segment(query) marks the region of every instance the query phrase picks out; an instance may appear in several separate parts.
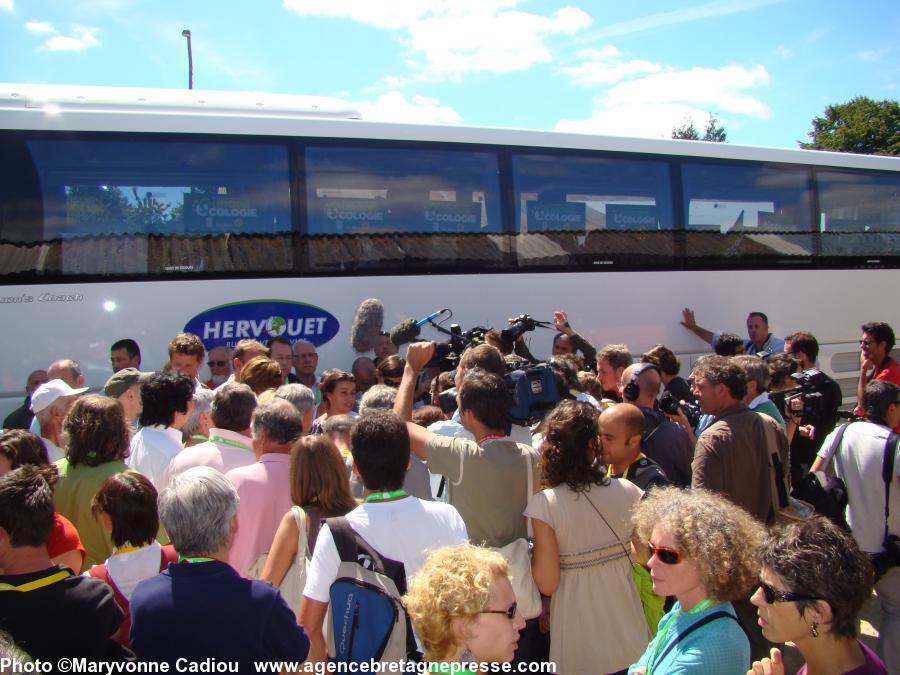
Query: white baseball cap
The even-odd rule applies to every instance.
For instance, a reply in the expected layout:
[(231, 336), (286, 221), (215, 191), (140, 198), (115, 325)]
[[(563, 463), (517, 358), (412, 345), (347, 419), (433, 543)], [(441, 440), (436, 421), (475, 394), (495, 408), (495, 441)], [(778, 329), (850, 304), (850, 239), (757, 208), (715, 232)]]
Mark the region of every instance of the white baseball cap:
[(87, 391), (89, 387), (75, 388), (70, 387), (66, 382), (61, 379), (53, 379), (38, 387), (33, 393), (31, 397), (31, 409), (35, 414), (47, 408), (59, 398), (81, 394)]

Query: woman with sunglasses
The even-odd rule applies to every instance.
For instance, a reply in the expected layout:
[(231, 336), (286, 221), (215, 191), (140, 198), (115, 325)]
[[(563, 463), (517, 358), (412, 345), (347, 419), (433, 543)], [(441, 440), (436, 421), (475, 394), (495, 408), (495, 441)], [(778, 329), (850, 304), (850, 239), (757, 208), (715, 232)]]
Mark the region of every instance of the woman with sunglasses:
[(419, 572), (409, 580), (409, 592), (403, 599), (414, 628), (425, 650), (425, 660), (430, 663), (429, 672), (448, 673), (478, 672), (458, 665), (476, 663), (506, 663), (512, 660), (518, 645), (519, 633), (525, 626), (525, 621), (517, 610), (516, 599), (507, 574), (507, 561), (497, 552), (465, 544), (435, 550)]
[(311, 431), (314, 435), (324, 433), (324, 423), (331, 416), (347, 414), (351, 414), (355, 402), (356, 386), (355, 377), (350, 373), (337, 369), (333, 369), (323, 372), (318, 386), (322, 396), (322, 402), (319, 409), (322, 414), (314, 420)]
[[(774, 642), (793, 642), (806, 662), (797, 675), (886, 675), (887, 671), (881, 660), (858, 639), (858, 616), (863, 604), (872, 592), (873, 572), (868, 559), (860, 550), (853, 537), (826, 518), (819, 516), (769, 535), (760, 548), (761, 569), (759, 588), (750, 600), (756, 607), (764, 636)], [(773, 648), (771, 658), (755, 662), (749, 673), (753, 675), (780, 675), (785, 673), (780, 651)]]
[(674, 596), (676, 601), (672, 609), (661, 620), (655, 637), (639, 660), (629, 669), (629, 673), (656, 675), (675, 672), (696, 675), (744, 675), (750, 664), (750, 647), (748, 639), (739, 624), (730, 601), (747, 597), (755, 584), (759, 569), (757, 551), (764, 534), (763, 527), (748, 513), (717, 494), (701, 489), (686, 491), (675, 488), (656, 487), (635, 508), (633, 520), (638, 538), (646, 544), (650, 554), (648, 562), (654, 593), (661, 596)]

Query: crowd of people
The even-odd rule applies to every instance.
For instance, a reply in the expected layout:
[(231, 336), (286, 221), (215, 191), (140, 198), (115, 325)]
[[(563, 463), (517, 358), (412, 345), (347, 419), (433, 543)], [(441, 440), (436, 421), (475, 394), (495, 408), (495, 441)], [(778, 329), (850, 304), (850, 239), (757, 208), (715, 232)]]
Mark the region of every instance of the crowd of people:
[[(451, 372), (437, 363), (434, 342), (411, 342), (402, 356), (386, 334), (378, 338), (374, 358), (359, 356), (348, 368), (319, 369), (315, 345), (280, 337), (206, 349), (198, 336), (181, 332), (170, 341), (165, 369), (144, 373), (138, 343), (126, 338), (110, 346), (111, 375), (100, 393), (89, 393), (76, 361), (65, 357), (28, 376), (25, 404), (6, 418), (0, 440), (0, 654), (24, 662), (82, 656), (96, 660), (199, 661), (214, 658), (251, 673), (253, 661), (426, 660), (434, 673), (461, 662), (552, 662), (560, 675), (610, 673), (782, 673), (786, 667), (780, 643), (794, 644), (807, 674), (900, 672), (900, 367), (891, 356), (895, 333), (882, 321), (861, 326), (859, 379), (852, 419), (841, 422), (842, 389), (816, 366), (819, 342), (807, 331), (776, 338), (761, 311), (747, 316), (747, 339), (699, 326), (693, 311), (685, 308), (681, 323), (715, 352), (693, 362), (687, 379), (673, 350), (658, 344), (636, 358), (626, 344), (595, 348), (557, 311), (552, 354), (544, 361), (558, 399), (526, 420), (512, 414), (509, 371), (540, 363), (520, 338), (492, 329), (461, 353)], [(859, 640), (859, 612), (875, 588), (882, 618), (875, 652)], [(809, 488), (841, 500), (839, 514), (816, 515)], [(205, 359), (211, 379), (198, 378)]]

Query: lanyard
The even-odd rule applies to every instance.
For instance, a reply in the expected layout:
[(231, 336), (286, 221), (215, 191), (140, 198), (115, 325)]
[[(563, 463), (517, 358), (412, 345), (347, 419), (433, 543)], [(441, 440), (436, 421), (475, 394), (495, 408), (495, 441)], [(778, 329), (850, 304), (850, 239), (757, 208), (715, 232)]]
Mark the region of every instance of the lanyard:
[(375, 492), (367, 496), (365, 500), (366, 503), (380, 501), (397, 498), (407, 497), (408, 493), (402, 489), (397, 489), (399, 490)]
[(233, 440), (221, 437), (216, 435), (209, 436), (209, 441), (215, 443), (221, 443), (229, 446), (234, 447), (248, 451), (252, 452), (251, 448), (245, 444), (238, 441)]
[(213, 558), (203, 557), (189, 557), (179, 556), (177, 563), (179, 564), (186, 563), (197, 563), (210, 562), (215, 560)]
[(211, 440), (201, 434), (194, 434), (189, 437), (193, 440), (198, 440), (206, 442), (206, 441)]
[[(653, 653), (651, 657), (648, 661), (647, 675), (651, 675), (658, 664), (655, 662), (659, 654), (661, 648), (664, 646), (671, 623), (683, 612), (680, 608), (679, 610), (671, 615), (659, 632), (653, 646)], [(705, 598), (699, 602), (693, 608), (686, 613), (691, 614), (698, 614), (708, 609), (718, 602), (710, 598)]]
[(11, 584), (4, 583), (0, 583), (0, 591), (10, 591), (27, 592), (41, 588), (46, 587), (72, 576), (72, 571), (65, 569), (48, 576), (16, 586)]
[(477, 440), (477, 444), (480, 446), (486, 442), (492, 440), (505, 438), (506, 436), (502, 434), (489, 434)]

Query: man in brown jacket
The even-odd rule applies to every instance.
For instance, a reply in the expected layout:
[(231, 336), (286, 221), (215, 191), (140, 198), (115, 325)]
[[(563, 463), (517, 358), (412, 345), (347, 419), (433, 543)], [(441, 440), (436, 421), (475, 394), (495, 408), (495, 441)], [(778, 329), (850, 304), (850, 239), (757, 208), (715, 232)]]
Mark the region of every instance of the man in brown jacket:
[[(715, 419), (701, 434), (696, 444), (692, 468), (692, 487), (709, 489), (718, 492), (766, 524), (774, 520), (770, 463), (772, 454), (777, 454), (782, 467), (787, 467), (788, 441), (777, 423), (769, 417), (751, 410), (742, 401), (746, 393), (747, 377), (742, 368), (728, 357), (708, 356), (698, 360), (691, 373), (692, 390), (703, 413), (715, 415)], [(771, 646), (763, 637), (756, 621), (756, 611), (748, 599), (733, 603), (741, 624), (750, 639), (753, 659), (757, 660), (766, 656)]]

